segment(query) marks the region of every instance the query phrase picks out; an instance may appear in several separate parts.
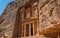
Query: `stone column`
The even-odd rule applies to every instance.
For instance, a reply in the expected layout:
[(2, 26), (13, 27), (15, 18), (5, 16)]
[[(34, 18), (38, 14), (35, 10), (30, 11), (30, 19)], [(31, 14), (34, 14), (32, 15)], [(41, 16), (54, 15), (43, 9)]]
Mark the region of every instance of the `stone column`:
[(60, 38), (59, 34), (58, 33), (58, 38)]
[(35, 32), (34, 31), (35, 30), (34, 27), (34, 22), (33, 24), (33, 37)]
[(24, 38), (26, 35), (26, 25), (24, 23)]
[(21, 34), (21, 38), (23, 34), (23, 25), (21, 27), (21, 32), (22, 30)]
[(29, 24), (29, 36), (31, 36), (31, 24)]
[(38, 21), (37, 23), (37, 27), (36, 32), (37, 30), (36, 35), (37, 36), (39, 36), (39, 32)]

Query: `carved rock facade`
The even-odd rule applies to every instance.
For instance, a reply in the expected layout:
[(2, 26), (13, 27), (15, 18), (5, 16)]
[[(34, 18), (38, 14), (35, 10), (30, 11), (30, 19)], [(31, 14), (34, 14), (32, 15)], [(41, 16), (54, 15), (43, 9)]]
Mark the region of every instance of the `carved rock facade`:
[[(1, 32), (1, 37), (6, 36), (4, 35), (9, 36), (6, 38), (12, 38), (10, 37), (15, 38), (59, 38), (60, 36), (60, 29), (59, 31), (60, 27), (60, 0), (17, 0), (13, 2), (12, 2), (9, 4), (8, 5), (5, 10), (1, 17), (0, 16), (1, 21), (0, 19), (0, 24), (1, 30), (0, 28)], [(13, 29), (13, 27), (14, 27), (14, 28)], [(41, 35), (42, 35), (42, 36), (41, 37)]]

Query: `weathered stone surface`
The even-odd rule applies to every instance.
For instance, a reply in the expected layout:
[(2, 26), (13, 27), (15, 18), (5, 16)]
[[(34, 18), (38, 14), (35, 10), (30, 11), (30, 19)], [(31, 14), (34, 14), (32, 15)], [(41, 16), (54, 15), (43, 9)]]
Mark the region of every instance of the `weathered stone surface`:
[[(54, 0), (39, 0), (39, 7), (40, 8), (39, 11), (39, 17), (40, 21), (39, 22), (40, 30), (41, 32), (44, 28), (46, 30), (47, 29), (54, 26), (55, 25), (60, 23), (58, 17), (56, 16), (59, 16), (55, 14), (58, 12), (59, 12), (59, 8), (56, 7), (59, 7), (57, 2), (59, 1)], [(41, 1), (43, 2), (41, 3), (40, 4)], [(56, 9), (56, 10), (55, 11), (55, 9)], [(57, 12), (56, 13), (56, 11), (57, 11)]]
[[(54, 27), (55, 25), (59, 25), (60, 24), (60, 0), (39, 0), (39, 3), (38, 3), (38, 11), (39, 12), (38, 15), (37, 15), (37, 9), (36, 9), (37, 7), (35, 8), (36, 9), (35, 12), (33, 6), (36, 4), (37, 4), (37, 3), (31, 4), (32, 5), (32, 9), (33, 11), (32, 12), (34, 12), (35, 13), (35, 16), (34, 16), (36, 18), (35, 16), (39, 16), (38, 18), (39, 18), (39, 25), (38, 25), (39, 27), (38, 28), (39, 28), (39, 32), (42, 32), (43, 31)], [(25, 6), (24, 4), (25, 4), (26, 1), (28, 3), (27, 1), (29, 1), (29, 0), (16, 0), (16, 1), (14, 1), (8, 4), (4, 12), (3, 12), (3, 14), (0, 16), (0, 33), (1, 33), (0, 36), (2, 37), (2, 36), (5, 36), (5, 33), (8, 37), (12, 37), (12, 34), (13, 32), (12, 31), (13, 31), (14, 23), (15, 23), (16, 14), (18, 11), (17, 11), (19, 9), (20, 6), (24, 5)], [(26, 10), (28, 13), (30, 11), (29, 8)], [(29, 14), (27, 13), (27, 15), (28, 17), (27, 18), (31, 17), (29, 16)], [(39, 38), (42, 38), (46, 36), (43, 36)], [(30, 19), (33, 19), (33, 18), (30, 18)], [(21, 15), (20, 13), (19, 13)], [(29, 2), (30, 3), (30, 2)], [(21, 17), (21, 16), (20, 16)], [(23, 19), (24, 20), (24, 19)], [(23, 38), (24, 38), (24, 37)], [(25, 37), (26, 38), (26, 37)], [(28, 37), (27, 37), (28, 38)], [(34, 37), (35, 38), (35, 37)], [(37, 37), (36, 38), (37, 38)]]

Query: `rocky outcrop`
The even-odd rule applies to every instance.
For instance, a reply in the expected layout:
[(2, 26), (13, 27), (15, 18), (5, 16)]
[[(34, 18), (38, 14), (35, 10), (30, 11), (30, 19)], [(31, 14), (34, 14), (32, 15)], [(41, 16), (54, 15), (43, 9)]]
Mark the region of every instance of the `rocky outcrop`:
[[(44, 30), (48, 29), (52, 27), (54, 27), (54, 25), (56, 25), (60, 24), (60, 0), (39, 0), (38, 8), (39, 14), (39, 27), (40, 29), (39, 30), (40, 32)], [(17, 11), (17, 10), (21, 5), (22, 4), (23, 4), (27, 1), (29, 0), (21, 0), (17, 1), (18, 0), (14, 1), (8, 4), (6, 8), (0, 18), (0, 34), (1, 32), (0, 36), (4, 36), (5, 34), (9, 37), (13, 36), (12, 35), (13, 28), (14, 26), (15, 18)]]
[(39, 18), (40, 20), (39, 21), (40, 31), (45, 30), (49, 28), (55, 27), (53, 26), (56, 25), (60, 24), (59, 17), (57, 13), (60, 13), (59, 11), (60, 7), (58, 1), (56, 0), (39, 0)]

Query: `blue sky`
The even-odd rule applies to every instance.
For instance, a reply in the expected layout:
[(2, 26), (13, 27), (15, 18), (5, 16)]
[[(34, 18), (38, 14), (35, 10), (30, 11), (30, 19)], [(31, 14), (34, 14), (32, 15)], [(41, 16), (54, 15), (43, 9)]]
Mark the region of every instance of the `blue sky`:
[(4, 10), (8, 4), (8, 3), (14, 1), (12, 0), (0, 0), (0, 16), (4, 11)]

